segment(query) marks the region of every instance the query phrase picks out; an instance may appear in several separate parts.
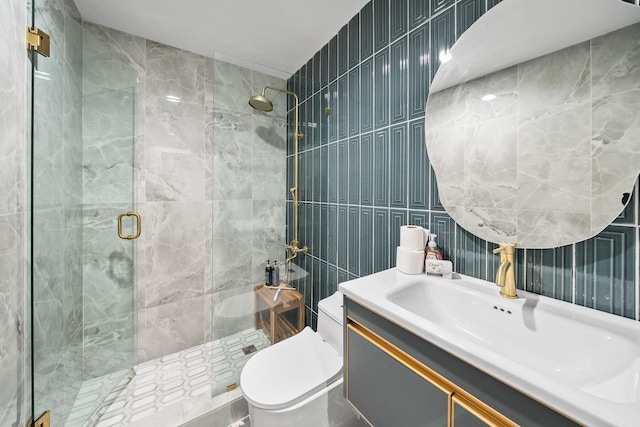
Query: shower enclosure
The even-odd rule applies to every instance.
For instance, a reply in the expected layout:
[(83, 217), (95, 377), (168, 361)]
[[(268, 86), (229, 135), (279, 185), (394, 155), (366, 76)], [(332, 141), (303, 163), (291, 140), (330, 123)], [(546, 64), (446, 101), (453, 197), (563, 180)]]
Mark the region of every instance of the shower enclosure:
[(33, 0), (33, 25), (51, 35), (50, 58), (32, 53), (33, 76), (32, 87), (32, 241), (31, 245), (33, 410), (34, 419), (49, 410), (52, 426), (80, 426), (86, 423), (117, 384), (126, 381), (137, 356), (135, 305), (136, 281), (134, 237), (139, 229), (130, 213), (135, 211), (134, 160), (135, 112), (137, 76), (133, 69), (113, 55), (108, 47), (82, 28), (77, 10), (56, 8), (51, 2)]

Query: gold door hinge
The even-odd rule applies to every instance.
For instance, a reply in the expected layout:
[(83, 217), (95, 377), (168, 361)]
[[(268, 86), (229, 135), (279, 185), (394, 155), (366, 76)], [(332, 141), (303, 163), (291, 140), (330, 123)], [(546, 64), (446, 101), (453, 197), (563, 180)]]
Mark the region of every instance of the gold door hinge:
[(43, 56), (48, 57), (50, 56), (50, 36), (43, 31), (37, 28), (33, 28), (27, 27), (26, 39), (27, 47), (28, 51), (34, 51), (38, 53)]
[(34, 423), (33, 426), (36, 427), (50, 427), (50, 411), (47, 411), (39, 417)]

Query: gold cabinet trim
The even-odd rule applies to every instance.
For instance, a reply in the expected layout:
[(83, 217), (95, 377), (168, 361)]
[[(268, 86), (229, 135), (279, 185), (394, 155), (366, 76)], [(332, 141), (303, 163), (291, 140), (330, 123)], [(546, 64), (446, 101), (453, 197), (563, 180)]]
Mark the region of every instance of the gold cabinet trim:
[[(347, 329), (354, 332), (419, 376), (449, 395), (448, 403), (449, 419), (449, 427), (453, 427), (453, 411), (454, 403), (459, 404), (492, 426), (507, 427), (517, 427), (520, 426), (500, 413), (417, 360), (402, 350), (387, 341), (366, 327), (348, 317)], [(349, 388), (348, 363), (346, 363), (345, 391), (347, 399), (349, 399)], [(348, 362), (348, 333), (347, 336), (347, 358), (344, 362)]]

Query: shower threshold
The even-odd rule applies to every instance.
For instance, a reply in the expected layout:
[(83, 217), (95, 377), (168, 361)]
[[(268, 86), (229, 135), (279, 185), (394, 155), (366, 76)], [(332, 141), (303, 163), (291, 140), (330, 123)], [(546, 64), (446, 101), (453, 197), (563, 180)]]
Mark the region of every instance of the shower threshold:
[(214, 411), (217, 419), (214, 425), (226, 426), (245, 417), (249, 412), (239, 387), (227, 392), (227, 386), (237, 383), (243, 366), (255, 353), (244, 354), (243, 348), (254, 345), (258, 351), (269, 345), (269, 339), (261, 329), (248, 329), (241, 332), (169, 355), (140, 364), (134, 367), (135, 374), (126, 386), (106, 409), (101, 411), (99, 421), (89, 424), (98, 427), (124, 426), (139, 427), (154, 426), (177, 427), (194, 420)]

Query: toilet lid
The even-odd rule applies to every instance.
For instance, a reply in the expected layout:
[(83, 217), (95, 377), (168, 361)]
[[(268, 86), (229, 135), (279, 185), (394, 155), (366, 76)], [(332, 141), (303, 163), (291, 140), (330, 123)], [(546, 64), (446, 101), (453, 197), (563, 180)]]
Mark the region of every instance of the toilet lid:
[(342, 374), (342, 358), (335, 350), (307, 326), (298, 334), (263, 350), (251, 358), (246, 364), (241, 374), (240, 384), (245, 398), (256, 407), (264, 409), (278, 409), (292, 406), (337, 380)]

